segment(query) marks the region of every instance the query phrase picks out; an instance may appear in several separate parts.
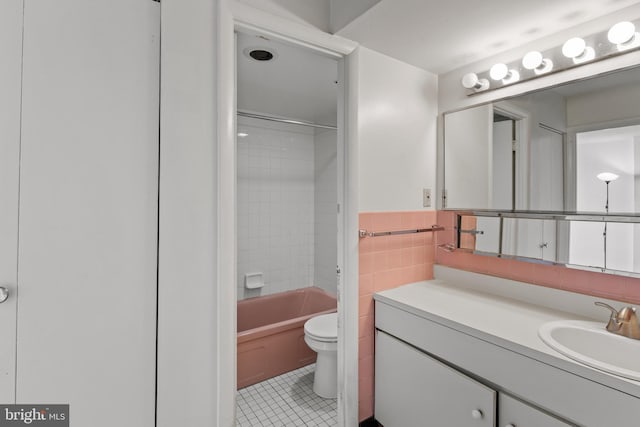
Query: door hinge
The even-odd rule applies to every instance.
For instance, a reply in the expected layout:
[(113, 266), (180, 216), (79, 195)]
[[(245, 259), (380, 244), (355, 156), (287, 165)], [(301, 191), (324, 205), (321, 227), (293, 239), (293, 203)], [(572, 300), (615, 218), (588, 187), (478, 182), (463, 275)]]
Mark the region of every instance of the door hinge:
[(447, 206), (447, 190), (445, 189), (443, 190), (442, 191), (442, 208), (446, 208)]

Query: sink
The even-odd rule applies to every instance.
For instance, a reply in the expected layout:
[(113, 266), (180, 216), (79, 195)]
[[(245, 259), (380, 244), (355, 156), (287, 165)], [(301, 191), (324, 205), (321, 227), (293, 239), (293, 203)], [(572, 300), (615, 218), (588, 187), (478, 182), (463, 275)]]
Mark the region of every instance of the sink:
[(541, 326), (538, 332), (539, 337), (551, 348), (572, 359), (602, 371), (627, 378), (640, 381), (640, 340), (631, 339), (610, 333), (605, 328), (605, 323), (573, 320), (547, 322)]

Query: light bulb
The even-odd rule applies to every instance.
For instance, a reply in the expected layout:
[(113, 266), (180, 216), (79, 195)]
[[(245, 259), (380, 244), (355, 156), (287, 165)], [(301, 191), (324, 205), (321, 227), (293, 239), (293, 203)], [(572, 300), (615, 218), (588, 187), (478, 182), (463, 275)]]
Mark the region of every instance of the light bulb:
[(602, 172), (597, 175), (598, 179), (607, 183), (610, 182), (617, 180), (619, 177), (618, 175), (613, 173), (607, 172)]
[(463, 86), (468, 89), (473, 89), (477, 91), (485, 90), (489, 88), (489, 81), (486, 79), (479, 79), (475, 73), (466, 73), (463, 77), (461, 82)]
[(490, 77), (494, 80), (499, 81), (503, 79), (508, 75), (509, 71), (507, 66), (503, 63), (498, 63), (494, 65), (493, 65), (490, 70)]
[(586, 48), (586, 42), (581, 38), (575, 37), (570, 39), (565, 42), (562, 48), (562, 52), (565, 57), (571, 58), (575, 58), (583, 54)]
[(529, 52), (523, 57), (522, 64), (526, 69), (532, 70), (538, 67), (542, 64), (543, 60), (543, 56), (540, 52), (536, 51)]
[(609, 41), (614, 44), (624, 44), (632, 40), (635, 35), (635, 26), (632, 22), (624, 21), (616, 24), (609, 29), (607, 36)]
[(627, 21), (616, 23), (610, 30), (607, 35), (610, 42), (616, 45), (618, 50), (622, 51), (634, 48), (640, 46), (640, 34), (635, 31), (635, 25)]
[(523, 58), (522, 63), (523, 67), (529, 70), (533, 70), (537, 74), (542, 74), (550, 71), (553, 67), (553, 63), (550, 59), (544, 58), (540, 52), (536, 51), (531, 51), (526, 54)]
[(583, 39), (575, 37), (577, 38), (572, 38), (566, 41), (562, 48), (563, 55), (569, 58), (572, 58), (574, 63), (577, 64), (583, 63), (591, 60), (595, 58), (595, 52), (593, 48), (586, 45), (586, 43)]

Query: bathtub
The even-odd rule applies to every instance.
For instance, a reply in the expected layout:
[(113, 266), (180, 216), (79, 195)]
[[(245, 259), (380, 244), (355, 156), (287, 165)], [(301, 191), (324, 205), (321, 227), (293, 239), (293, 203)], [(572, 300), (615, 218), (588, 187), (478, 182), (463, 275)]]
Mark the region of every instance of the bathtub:
[(237, 309), (237, 382), (239, 389), (315, 362), (316, 354), (304, 343), (304, 323), (315, 315), (335, 312), (337, 305), (336, 298), (317, 287), (310, 287), (281, 293), (238, 301)]

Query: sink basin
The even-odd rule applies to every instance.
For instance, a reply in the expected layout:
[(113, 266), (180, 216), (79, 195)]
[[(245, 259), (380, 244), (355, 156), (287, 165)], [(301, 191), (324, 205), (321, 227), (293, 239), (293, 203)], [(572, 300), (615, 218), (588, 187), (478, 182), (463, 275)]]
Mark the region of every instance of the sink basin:
[(627, 378), (640, 381), (640, 341), (616, 335), (606, 331), (604, 323), (572, 320), (550, 322), (541, 326), (538, 332), (539, 337), (551, 348), (572, 359), (602, 371)]

